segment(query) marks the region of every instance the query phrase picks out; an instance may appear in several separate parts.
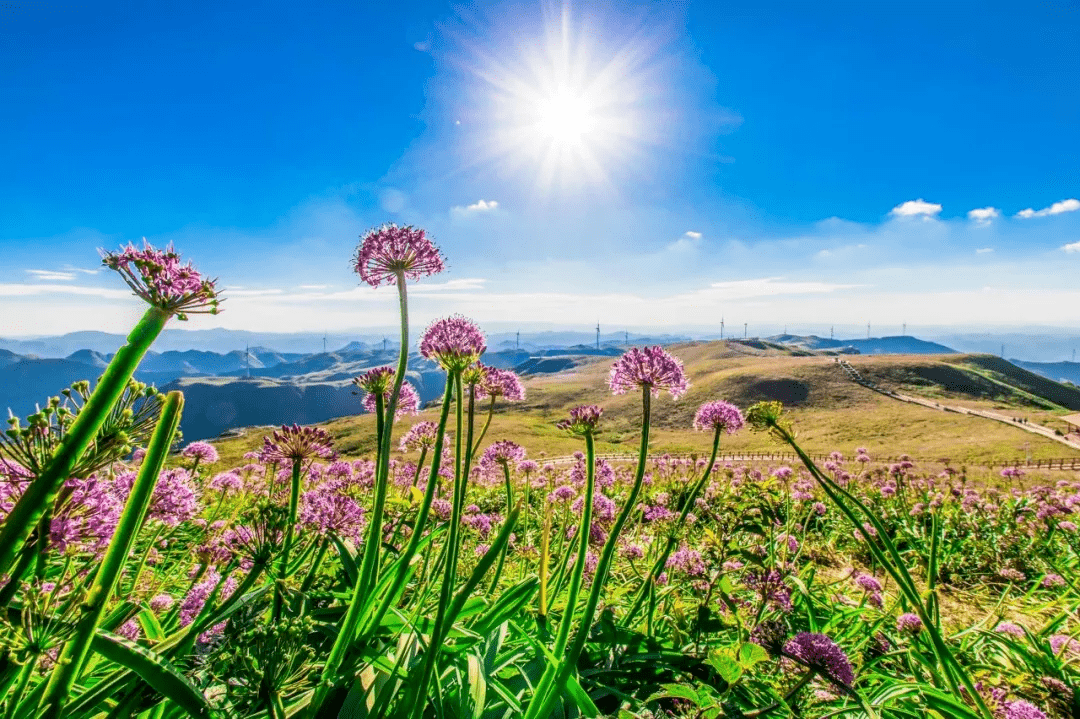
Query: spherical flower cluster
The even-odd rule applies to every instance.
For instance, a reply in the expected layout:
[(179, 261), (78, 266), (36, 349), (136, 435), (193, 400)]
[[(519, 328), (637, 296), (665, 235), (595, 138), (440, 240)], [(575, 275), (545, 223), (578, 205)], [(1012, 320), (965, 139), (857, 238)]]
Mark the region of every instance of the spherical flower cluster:
[(500, 397), (508, 401), (524, 401), (526, 393), (525, 389), (518, 375), (511, 370), (501, 369), (483, 365), (482, 377), (476, 387), (476, 399), (495, 398)]
[(1050, 636), (1049, 641), (1052, 652), (1056, 655), (1060, 655), (1065, 650), (1072, 654), (1080, 654), (1080, 643), (1068, 635), (1060, 634)]
[(408, 226), (400, 227), (395, 224), (387, 224), (370, 230), (361, 238), (354, 261), (354, 269), (360, 276), (362, 280), (375, 288), (384, 283), (394, 286), (400, 278), (416, 280), (443, 272), (444, 260), (438, 248), (428, 239), (425, 230)]
[(1004, 621), (1000, 623), (995, 627), (994, 632), (1009, 635), (1019, 639), (1025, 639), (1025, 634), (1024, 629), (1015, 623)]
[(403, 452), (434, 448), (438, 426), (435, 422), (426, 421), (417, 423), (410, 428), (400, 440), (399, 450)]
[[(403, 382), (400, 389), (395, 410), (395, 421), (407, 414), (420, 414), (420, 398), (414, 387), (408, 382)], [(377, 408), (377, 392), (382, 394), (384, 405), (389, 401), (392, 388), (392, 384), (382, 390), (373, 391), (369, 390), (363, 401), (363, 409), (369, 413), (374, 413)], [(359, 384), (360, 378), (355, 378), (354, 383)], [(391, 378), (394, 373), (391, 369)]]
[(147, 513), (148, 518), (160, 520), (168, 526), (174, 527), (197, 516), (202, 508), (194, 480), (186, 469), (177, 468), (161, 472), (155, 486)]
[(1003, 703), (1004, 712), (1003, 719), (1047, 719), (1046, 714), (1030, 703), (1024, 700), (1016, 700), (1012, 701), (1008, 701)]
[(421, 336), (420, 351), (422, 356), (439, 364), (445, 371), (462, 371), (475, 362), (486, 351), (486, 341), (482, 332), (471, 320), (460, 316), (453, 316), (432, 322)]
[(185, 447), (181, 454), (185, 458), (194, 460), (201, 464), (212, 464), (217, 462), (219, 458), (218, 452), (214, 446), (204, 441), (197, 441), (191, 443)]
[(340, 537), (360, 541), (362, 537), (365, 524), (365, 510), (354, 499), (324, 487), (302, 494), (298, 515), (299, 526), (308, 528), (322, 536), (332, 533)]
[(744, 419), (742, 413), (735, 405), (721, 401), (713, 401), (701, 405), (694, 417), (693, 424), (694, 429), (700, 431), (706, 430), (725, 431), (729, 434), (733, 434), (744, 426)]
[(1052, 573), (1048, 573), (1041, 581), (1039, 585), (1043, 588), (1054, 588), (1064, 586), (1066, 583), (1065, 579), (1060, 575)]
[(913, 613), (904, 613), (897, 620), (897, 631), (903, 633), (905, 632), (913, 634), (917, 634), (923, 630), (923, 623), (918, 615)]
[(658, 346), (643, 348), (632, 348), (622, 355), (612, 366), (609, 373), (609, 386), (613, 394), (619, 395), (636, 388), (645, 388), (656, 398), (662, 390), (668, 390), (673, 399), (677, 399), (687, 391), (689, 385), (681, 361)]
[(302, 427), (295, 424), (291, 426), (283, 425), (280, 430), (275, 430), (271, 437), (264, 437), (264, 445), (260, 457), (261, 461), (268, 464), (276, 462), (301, 461), (316, 457), (324, 459), (337, 458), (331, 446), (331, 437), (325, 430), (315, 427)]
[(500, 440), (489, 446), (482, 455), (478, 465), (483, 469), (489, 471), (496, 468), (505, 467), (512, 463), (518, 463), (525, 459), (526, 452), (524, 448), (509, 440)]
[(825, 634), (802, 632), (789, 640), (784, 646), (783, 653), (808, 667), (819, 671), (829, 679), (849, 687), (854, 683), (854, 673), (849, 659), (840, 647)]
[(584, 436), (594, 432), (603, 413), (603, 409), (596, 405), (583, 405), (571, 409), (569, 419), (561, 420), (556, 424), (557, 428), (568, 431), (575, 435)]
[(144, 238), (144, 248), (140, 250), (131, 244), (117, 252), (102, 252), (103, 264), (119, 273), (135, 294), (148, 303), (182, 319), (186, 319), (186, 313), (202, 313), (217, 314), (219, 302), (214, 280), (203, 279), (199, 272), (189, 263), (183, 266), (171, 243), (164, 251), (153, 248)]
[(386, 366), (371, 369), (352, 380), (353, 384), (369, 394), (381, 394), (386, 395), (392, 387), (395, 375), (395, 371), (392, 367)]

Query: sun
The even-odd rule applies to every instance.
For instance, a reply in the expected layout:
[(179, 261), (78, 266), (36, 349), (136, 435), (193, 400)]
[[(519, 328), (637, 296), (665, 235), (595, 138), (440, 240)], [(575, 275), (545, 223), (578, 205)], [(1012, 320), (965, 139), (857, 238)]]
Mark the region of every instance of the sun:
[(641, 28), (602, 22), (593, 17), (589, 22), (575, 22), (566, 4), (545, 11), (540, 31), (531, 39), (522, 31), (511, 46), (479, 50), (471, 72), (479, 82), (475, 96), (480, 100), (483, 132), (468, 150), (470, 163), (488, 163), (527, 177), (537, 195), (550, 195), (561, 189), (576, 191), (586, 188), (614, 189), (629, 168), (641, 166), (637, 161), (650, 141), (651, 122), (658, 114), (650, 110), (650, 89), (664, 85), (656, 70), (656, 44), (643, 35)]

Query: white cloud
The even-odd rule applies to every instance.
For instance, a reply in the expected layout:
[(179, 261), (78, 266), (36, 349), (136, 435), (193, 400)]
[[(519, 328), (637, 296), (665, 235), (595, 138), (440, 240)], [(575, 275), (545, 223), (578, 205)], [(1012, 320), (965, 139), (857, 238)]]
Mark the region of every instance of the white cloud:
[(690, 239), (695, 239), (693, 240), (699, 239), (703, 236), (701, 232), (691, 231), (685, 231), (684, 236)]
[(306, 290), (321, 290), (329, 288), (331, 286), (324, 284), (314, 284), (310, 285), (299, 285), (297, 289)]
[(496, 210), (500, 204), (494, 200), (487, 201), (480, 199), (475, 203), (465, 206), (455, 206), (451, 208), (451, 215), (455, 217), (466, 217), (472, 215), (490, 212)]
[(1060, 249), (1067, 253), (1080, 253), (1080, 241), (1070, 243), (1063, 246)]
[(16, 297), (65, 294), (92, 296), (110, 299), (130, 298), (134, 296), (130, 290), (124, 290), (61, 284), (23, 284), (12, 283), (8, 284), (0, 284), (0, 296), (9, 297)]
[(1017, 217), (1024, 218), (1042, 217), (1061, 214), (1080, 210), (1080, 200), (1074, 199), (1068, 199), (1056, 202), (1050, 206), (1037, 211), (1031, 208), (1026, 209), (1017, 213)]
[(788, 295), (814, 294), (831, 293), (836, 291), (864, 287), (857, 284), (841, 284), (821, 282), (787, 281), (782, 277), (770, 277), (756, 279), (711, 283), (708, 289), (700, 291), (696, 294), (710, 295), (718, 299), (739, 299)]
[(225, 298), (231, 297), (252, 296), (252, 297), (274, 295), (281, 295), (284, 291), (280, 289), (253, 289), (229, 288), (221, 288), (221, 295)]
[(990, 207), (980, 208), (970, 210), (967, 214), (968, 218), (974, 221), (981, 226), (989, 225), (995, 219), (1000, 216), (1000, 210), (991, 206)]
[(907, 201), (895, 207), (890, 211), (890, 215), (896, 217), (908, 217), (917, 216), (932, 217), (938, 215), (942, 210), (942, 205), (927, 202), (920, 198), (916, 200)]
[(35, 279), (48, 282), (67, 281), (74, 280), (76, 275), (72, 272), (29, 269), (25, 271)]
[(668, 250), (674, 252), (688, 252), (693, 251), (701, 246), (702, 233), (694, 231), (686, 231), (683, 235), (673, 242), (667, 245)]
[(976, 250), (977, 255), (978, 254), (986, 254), (993, 253), (995, 249), (991, 248), (981, 248)]

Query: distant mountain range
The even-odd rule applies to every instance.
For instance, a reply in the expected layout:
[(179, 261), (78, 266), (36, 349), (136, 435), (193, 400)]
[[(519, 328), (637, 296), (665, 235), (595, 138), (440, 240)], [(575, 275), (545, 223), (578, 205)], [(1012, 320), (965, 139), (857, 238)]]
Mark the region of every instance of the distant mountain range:
[(1080, 363), (1067, 361), (1050, 363), (1021, 361), (1023, 360), (1009, 359), (1011, 363), (1047, 378), (1060, 382), (1069, 382), (1075, 385), (1080, 385)]
[[(168, 349), (180, 333), (186, 337), (202, 333), (175, 330), (149, 352), (137, 370), (136, 378), (165, 390), (182, 389), (187, 396), (181, 428), (187, 441), (215, 436), (234, 427), (317, 422), (361, 411), (361, 400), (350, 380), (371, 368), (396, 362), (395, 344), (352, 339), (333, 352), (303, 353), (257, 344), (247, 350)], [(5, 341), (11, 347), (36, 349), (41, 352), (24, 354), (0, 347), (0, 406), (22, 416), (78, 379), (96, 380), (124, 339), (120, 336), (90, 332), (36, 340)], [(490, 341), (485, 363), (527, 374), (562, 372), (596, 356), (616, 356), (625, 351), (626, 334), (603, 336), (598, 349), (595, 335), (579, 332), (541, 332)], [(948, 347), (907, 336), (849, 340), (783, 334), (760, 340), (735, 340), (754, 346), (761, 344), (802, 353), (925, 354), (952, 353)], [(441, 397), (446, 375), (434, 364), (414, 352), (410, 358), (408, 377), (425, 403)], [(687, 338), (662, 335), (654, 337), (630, 335), (632, 344), (670, 344)], [(40, 356), (82, 340), (94, 346), (76, 348), (62, 357)], [(216, 341), (235, 342), (238, 337), (214, 330)], [(287, 346), (292, 348), (300, 341), (293, 339)], [(201, 334), (209, 343), (211, 334)]]

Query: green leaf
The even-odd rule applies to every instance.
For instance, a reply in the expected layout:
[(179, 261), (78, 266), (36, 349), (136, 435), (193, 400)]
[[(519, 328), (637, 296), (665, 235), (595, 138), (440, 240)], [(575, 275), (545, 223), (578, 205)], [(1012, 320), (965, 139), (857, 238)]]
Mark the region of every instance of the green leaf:
[(671, 698), (687, 700), (692, 702), (697, 707), (700, 702), (700, 698), (696, 691), (687, 685), (675, 684), (663, 684), (661, 690), (650, 696), (646, 701), (647, 704), (665, 698)]
[(711, 666), (716, 670), (723, 680), (730, 685), (736, 683), (743, 674), (743, 668), (733, 656), (730, 650), (722, 650), (713, 654), (706, 663)]
[(355, 553), (345, 541), (340, 538), (335, 534), (329, 534), (332, 541), (338, 554), (349, 581), (350, 586), (355, 585), (358, 575), (358, 570), (355, 559)]
[(483, 713), (486, 702), (486, 682), (480, 659), (476, 654), (471, 653), (466, 656), (469, 691), (469, 695), (472, 703), (472, 719), (480, 719)]
[(122, 637), (98, 630), (92, 641), (92, 650), (112, 661), (135, 672), (151, 687), (183, 708), (192, 718), (210, 717), (210, 708), (202, 694), (188, 680), (184, 675), (162, 656)]
[(507, 589), (489, 609), (480, 616), (470, 628), (479, 634), (486, 635), (493, 629), (519, 613), (522, 608), (532, 600), (539, 587), (539, 582), (537, 578), (531, 577)]
[(769, 656), (765, 649), (759, 645), (751, 642), (746, 642), (740, 647), (738, 655), (738, 661), (744, 670), (748, 670), (754, 667), (758, 663), (769, 660)]
[(164, 631), (156, 615), (150, 609), (145, 609), (136, 616), (145, 634), (150, 641), (156, 643), (163, 641), (166, 636)]

